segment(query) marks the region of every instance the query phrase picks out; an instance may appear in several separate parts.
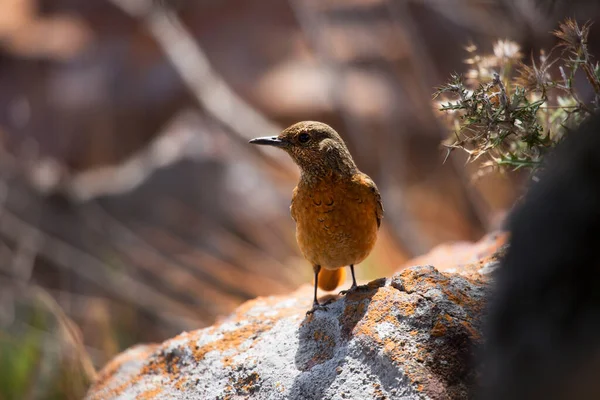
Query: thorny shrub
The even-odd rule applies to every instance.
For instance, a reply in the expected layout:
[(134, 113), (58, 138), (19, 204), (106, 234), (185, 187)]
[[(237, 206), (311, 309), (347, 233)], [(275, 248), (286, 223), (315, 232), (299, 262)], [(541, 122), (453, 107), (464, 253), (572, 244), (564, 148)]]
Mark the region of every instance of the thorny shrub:
[[(434, 95), (443, 117), (450, 126), (453, 133), (443, 144), (449, 153), (457, 148), (468, 154), (468, 161), (483, 160), (478, 175), (494, 170), (506, 171), (524, 168), (534, 171), (540, 166), (544, 154), (553, 147), (571, 130), (592, 114), (600, 111), (600, 66), (589, 53), (587, 43), (591, 22), (579, 26), (574, 20), (566, 19), (553, 34), (560, 40), (547, 56), (542, 50), (537, 60), (532, 55), (530, 65), (525, 64), (518, 44), (507, 40), (500, 40), (494, 46), (494, 54), (481, 56), (473, 44), (465, 48), (471, 57), (464, 62), (472, 67), (465, 76), (453, 75), (448, 83), (440, 87)], [(575, 88), (575, 80), (583, 77), (591, 87), (591, 99), (584, 101)]]

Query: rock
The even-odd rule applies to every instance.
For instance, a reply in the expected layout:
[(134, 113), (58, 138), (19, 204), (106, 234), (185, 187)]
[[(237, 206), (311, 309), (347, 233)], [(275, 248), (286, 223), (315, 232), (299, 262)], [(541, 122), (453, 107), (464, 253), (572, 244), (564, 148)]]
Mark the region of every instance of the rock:
[(442, 399), (467, 398), (476, 371), (469, 362), (474, 351), (481, 342), (481, 317), (484, 310), (488, 284), (485, 279), (475, 279), (455, 273), (442, 273), (431, 266), (414, 266), (403, 270), (391, 277), (370, 282), (367, 290), (352, 293), (331, 303), (327, 311), (319, 311), (308, 317), (304, 314), (311, 304), (312, 288), (306, 285), (289, 296), (257, 298), (242, 305), (229, 317), (212, 327), (182, 334), (159, 345), (141, 345), (128, 350), (117, 357), (105, 367), (87, 394), (87, 399), (130, 398), (243, 399)]
[(466, 242), (458, 242), (439, 245), (425, 255), (415, 258), (405, 263), (401, 268), (405, 268), (414, 265), (435, 265), (437, 269), (443, 272), (458, 273), (464, 276), (474, 279), (482, 279), (487, 280), (490, 274), (499, 264), (500, 257), (505, 253), (508, 239), (508, 232), (496, 231), (488, 234), (476, 243)]

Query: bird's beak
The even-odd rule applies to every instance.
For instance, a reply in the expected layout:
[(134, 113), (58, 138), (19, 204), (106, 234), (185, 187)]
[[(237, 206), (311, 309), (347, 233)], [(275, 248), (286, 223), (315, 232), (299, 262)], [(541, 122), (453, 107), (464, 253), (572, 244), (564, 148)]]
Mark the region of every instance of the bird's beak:
[(262, 137), (253, 139), (248, 142), (252, 144), (263, 145), (267, 145), (277, 147), (284, 147), (289, 143), (285, 141), (276, 136), (272, 136), (268, 137)]

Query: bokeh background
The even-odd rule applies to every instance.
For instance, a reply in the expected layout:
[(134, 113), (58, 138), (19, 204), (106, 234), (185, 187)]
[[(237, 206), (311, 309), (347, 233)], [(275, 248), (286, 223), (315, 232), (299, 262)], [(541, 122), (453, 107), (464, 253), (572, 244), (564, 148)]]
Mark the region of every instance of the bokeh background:
[[(389, 274), (441, 242), (476, 239), (501, 225), (503, 216), (518, 195), (524, 176), (491, 174), (473, 181), (475, 168), (455, 153), (445, 162), (440, 143), (449, 133), (437, 117), (430, 95), (454, 72), (466, 71), (464, 46), (471, 42), (488, 53), (497, 39), (513, 39), (527, 56), (555, 43), (549, 32), (566, 16), (595, 20), (600, 8), (588, 1), (471, 0), (0, 0), (0, 399), (80, 399), (95, 371), (121, 350), (140, 342), (162, 341), (178, 333), (210, 325), (244, 301), (257, 296), (287, 293), (311, 281), (311, 269), (298, 252), (288, 206), (299, 172), (283, 152), (247, 145), (248, 138), (273, 134), (298, 120), (311, 119), (329, 123), (343, 135), (360, 169), (377, 181), (387, 211), (376, 251), (356, 270), (361, 280)], [(592, 27), (592, 52), (597, 55), (598, 27)]]

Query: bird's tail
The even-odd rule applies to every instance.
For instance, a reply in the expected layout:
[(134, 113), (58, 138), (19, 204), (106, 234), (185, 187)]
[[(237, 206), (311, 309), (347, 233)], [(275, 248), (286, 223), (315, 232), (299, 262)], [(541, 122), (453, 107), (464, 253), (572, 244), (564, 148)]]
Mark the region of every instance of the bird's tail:
[(341, 283), (345, 280), (346, 274), (345, 268), (340, 268), (333, 270), (323, 268), (319, 271), (318, 278), (318, 287), (323, 290), (327, 291), (331, 291), (338, 287)]

